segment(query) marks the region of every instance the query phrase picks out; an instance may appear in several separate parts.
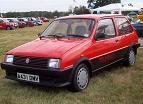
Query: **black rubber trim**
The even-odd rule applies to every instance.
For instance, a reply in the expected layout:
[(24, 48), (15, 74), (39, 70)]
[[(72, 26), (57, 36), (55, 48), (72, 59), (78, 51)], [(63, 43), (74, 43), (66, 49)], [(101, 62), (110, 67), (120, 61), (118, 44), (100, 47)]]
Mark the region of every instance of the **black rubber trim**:
[[(6, 78), (9, 79), (16, 80), (20, 81), (20, 80), (17, 79), (17, 72), (27, 74), (39, 75), (40, 79), (40, 83), (36, 83), (30, 82), (27, 83), (31, 83), (41, 85), (50, 86), (61, 87), (67, 85), (69, 85), (71, 80), (70, 77), (73, 69), (71, 68), (67, 70), (63, 71), (58, 71), (53, 69), (53, 70), (44, 69), (36, 68), (21, 66), (11, 64), (5, 63), (1, 63), (2, 70), (3, 68), (6, 72)], [(22, 81), (23, 82), (28, 82), (26, 81)]]

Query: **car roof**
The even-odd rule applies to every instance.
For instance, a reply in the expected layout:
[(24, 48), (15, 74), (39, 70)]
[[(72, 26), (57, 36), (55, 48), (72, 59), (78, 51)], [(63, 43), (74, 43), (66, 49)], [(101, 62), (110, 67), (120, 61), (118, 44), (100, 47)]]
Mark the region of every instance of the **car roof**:
[(115, 14), (86, 14), (82, 15), (74, 15), (62, 17), (55, 19), (57, 20), (58, 19), (62, 19), (75, 18), (87, 18), (96, 19), (104, 17), (124, 17), (126, 16)]

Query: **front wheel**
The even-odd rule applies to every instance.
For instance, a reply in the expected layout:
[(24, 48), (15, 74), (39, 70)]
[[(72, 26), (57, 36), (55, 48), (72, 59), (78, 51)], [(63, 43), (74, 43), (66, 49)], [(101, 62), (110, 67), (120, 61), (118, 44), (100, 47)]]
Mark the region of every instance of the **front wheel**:
[(124, 63), (126, 66), (133, 66), (135, 64), (136, 60), (136, 55), (134, 49), (130, 49), (128, 53), (127, 58)]
[(89, 71), (88, 67), (84, 64), (80, 64), (76, 69), (76, 70), (73, 76), (72, 84), (70, 86), (70, 90), (76, 92), (82, 91), (82, 90), (86, 89), (89, 83)]

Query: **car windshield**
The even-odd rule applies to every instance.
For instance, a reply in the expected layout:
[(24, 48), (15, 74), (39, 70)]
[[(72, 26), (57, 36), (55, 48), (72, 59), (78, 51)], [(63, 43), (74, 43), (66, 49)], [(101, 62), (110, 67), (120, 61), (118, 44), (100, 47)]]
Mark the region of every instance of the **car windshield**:
[(14, 19), (6, 19), (10, 22), (15, 22)]
[(24, 21), (28, 21), (28, 19), (24, 18), (23, 19)]
[(32, 18), (32, 20), (36, 21), (36, 18)]
[(16, 22), (18, 22), (18, 19), (16, 18), (12, 19)]
[(58, 19), (60, 20), (56, 20), (51, 23), (48, 27), (41, 35), (43, 37), (47, 37), (51, 36), (50, 37), (54, 36), (69, 37), (85, 37), (85, 38), (89, 37), (92, 31), (93, 27), (95, 23), (96, 22), (92, 19)]

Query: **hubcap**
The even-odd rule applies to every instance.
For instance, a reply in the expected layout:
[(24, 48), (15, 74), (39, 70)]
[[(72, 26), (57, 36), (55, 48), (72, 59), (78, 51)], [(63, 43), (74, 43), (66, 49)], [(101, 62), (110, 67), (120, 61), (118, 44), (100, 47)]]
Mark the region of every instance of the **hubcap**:
[(129, 57), (129, 61), (130, 65), (134, 65), (135, 63), (135, 55), (134, 51), (130, 51)]
[(85, 89), (87, 86), (89, 80), (88, 73), (86, 68), (81, 68), (78, 73), (77, 76), (77, 84), (80, 89)]
[(7, 27), (7, 30), (10, 30), (10, 27)]

